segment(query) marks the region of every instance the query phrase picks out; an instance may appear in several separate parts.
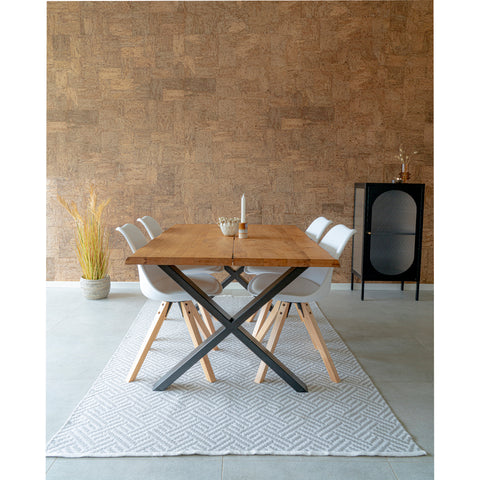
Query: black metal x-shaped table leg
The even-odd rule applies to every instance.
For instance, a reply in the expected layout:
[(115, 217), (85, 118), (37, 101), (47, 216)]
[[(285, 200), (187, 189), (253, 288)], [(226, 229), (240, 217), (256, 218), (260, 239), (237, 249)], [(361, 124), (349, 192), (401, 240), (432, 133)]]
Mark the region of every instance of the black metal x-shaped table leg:
[(192, 367), (196, 362), (209, 353), (212, 349), (229, 335), (233, 334), (295, 390), (299, 392), (307, 392), (307, 386), (268, 350), (240, 325), (245, 321), (276, 295), (297, 278), (308, 267), (292, 267), (232, 317), (190, 279), (181, 272), (176, 266), (170, 265), (158, 266), (175, 281), (201, 305), (223, 325), (205, 340), (188, 355), (154, 384), (153, 389), (157, 391), (166, 389), (177, 379)]
[(246, 290), (248, 287), (248, 283), (241, 275), (241, 274), (244, 270), (244, 266), (239, 267), (237, 270), (235, 270), (229, 266), (224, 266), (224, 270), (230, 275), (226, 279), (222, 281), (222, 288), (224, 288), (230, 283), (234, 280), (237, 280)]

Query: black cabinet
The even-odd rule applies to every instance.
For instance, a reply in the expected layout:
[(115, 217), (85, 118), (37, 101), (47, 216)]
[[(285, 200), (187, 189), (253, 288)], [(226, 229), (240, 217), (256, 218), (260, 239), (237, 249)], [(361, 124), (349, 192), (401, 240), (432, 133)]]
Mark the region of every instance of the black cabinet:
[(416, 299), (418, 301), (420, 277), (424, 198), (424, 184), (392, 183), (355, 183), (353, 227), (358, 231), (353, 238), (352, 257), (351, 290), (353, 290), (354, 275), (361, 280), (361, 299), (364, 299), (364, 281), (400, 281), (403, 291), (405, 281), (416, 281)]

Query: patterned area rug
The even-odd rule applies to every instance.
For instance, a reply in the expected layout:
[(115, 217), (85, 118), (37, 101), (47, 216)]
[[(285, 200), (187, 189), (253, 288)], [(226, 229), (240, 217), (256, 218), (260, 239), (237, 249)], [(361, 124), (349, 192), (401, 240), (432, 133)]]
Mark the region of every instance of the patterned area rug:
[[(214, 384), (208, 383), (198, 363), (164, 392), (152, 392), (153, 383), (193, 349), (186, 325), (176, 304), (171, 310), (135, 382), (125, 383), (126, 376), (158, 307), (157, 302), (147, 301), (108, 364), (62, 428), (49, 442), (47, 448), (47, 456), (75, 457), (160, 456), (201, 454), (205, 455), (248, 454), (370, 456), (418, 456), (424, 454), (397, 419), (352, 354), (316, 306), (311, 305), (342, 381), (338, 385), (331, 382), (318, 352), (314, 349), (307, 332), (295, 309), (291, 309), (276, 351), (278, 358), (308, 384), (309, 393), (297, 393), (269, 369), (264, 384), (257, 384), (253, 382), (259, 363), (258, 358), (232, 335), (219, 344), (219, 351), (212, 351), (209, 355), (217, 380)], [(218, 304), (232, 314), (249, 301), (249, 297), (217, 296)], [(243, 323), (250, 332), (254, 324)]]

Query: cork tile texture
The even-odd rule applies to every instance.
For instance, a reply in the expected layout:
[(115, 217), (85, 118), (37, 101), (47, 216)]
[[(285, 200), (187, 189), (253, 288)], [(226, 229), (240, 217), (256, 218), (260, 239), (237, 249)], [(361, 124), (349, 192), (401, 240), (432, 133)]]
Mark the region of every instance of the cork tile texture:
[[(219, 216), (239, 216), (241, 193), (246, 192), (249, 223), (293, 224), (303, 229), (318, 215), (352, 226), (354, 182), (390, 182), (401, 170), (395, 156), (401, 143), (410, 151), (419, 151), (411, 165), (412, 181), (426, 184), (421, 282), (433, 284), (433, 2), (423, 1), (380, 2), (47, 2), (47, 280), (79, 280), (81, 272), (75, 257), (73, 223), (56, 200), (57, 194), (81, 203), (87, 198), (89, 184), (95, 182), (100, 198), (112, 197), (106, 222), (111, 235), (111, 276), (113, 281), (133, 281), (138, 278), (136, 268), (123, 263), (130, 250), (115, 227), (147, 214), (156, 218), (165, 229), (177, 223), (214, 223)], [(350, 244), (333, 276), (333, 282), (350, 282)]]

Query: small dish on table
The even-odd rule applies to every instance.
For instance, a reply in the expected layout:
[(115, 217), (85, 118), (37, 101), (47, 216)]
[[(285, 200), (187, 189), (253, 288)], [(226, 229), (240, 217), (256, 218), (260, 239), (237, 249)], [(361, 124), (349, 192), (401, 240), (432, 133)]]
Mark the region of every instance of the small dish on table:
[(240, 218), (236, 217), (229, 218), (225, 217), (219, 217), (217, 222), (224, 236), (235, 236), (238, 232), (240, 222)]

